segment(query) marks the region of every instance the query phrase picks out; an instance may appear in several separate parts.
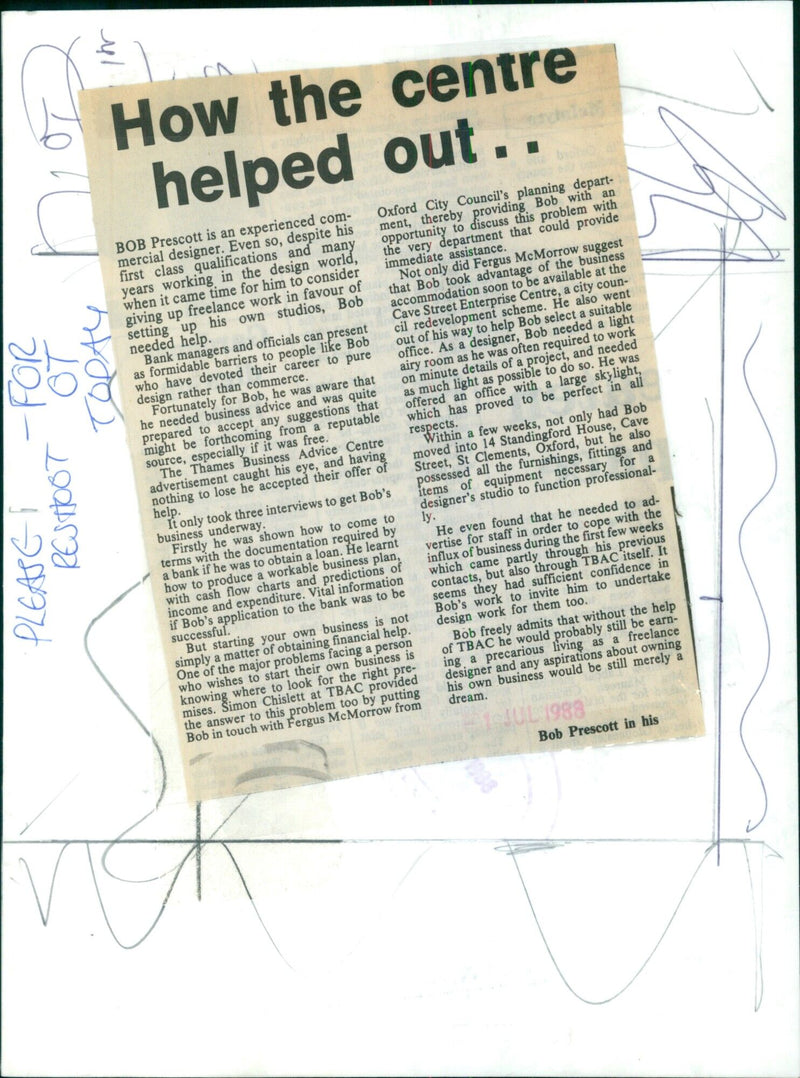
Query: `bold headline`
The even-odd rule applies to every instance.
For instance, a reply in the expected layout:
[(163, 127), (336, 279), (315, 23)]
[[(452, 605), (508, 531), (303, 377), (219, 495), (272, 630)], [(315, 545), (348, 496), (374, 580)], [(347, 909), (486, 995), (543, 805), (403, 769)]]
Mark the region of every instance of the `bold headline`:
[[(249, 207), (255, 207), (282, 182), (288, 187), (302, 191), (317, 178), (329, 185), (354, 179), (348, 135), (336, 134), (336, 145), (322, 149), (315, 159), (301, 150), (290, 153), (280, 162), (266, 156), (240, 161), (233, 149), (222, 154), (222, 168), (205, 164), (190, 174), (165, 167), (164, 161), (154, 161), (152, 167), (158, 208), (188, 204), (191, 197), (201, 202), (214, 202), (225, 194), (232, 198), (246, 197)], [(574, 52), (562, 47), (545, 52), (501, 53), (492, 60), (481, 58), (461, 63), (459, 68), (443, 62), (432, 66), (425, 75), (413, 68), (401, 70), (392, 80), (392, 96), (400, 107), (413, 110), (427, 98), (440, 103), (449, 102), (463, 94), (465, 98), (534, 89), (537, 77), (559, 85), (568, 83), (577, 76)], [(155, 146), (157, 136), (175, 144), (187, 140), (199, 129), (205, 137), (235, 134), (239, 97), (229, 97), (224, 106), (221, 99), (194, 103), (191, 110), (179, 105), (168, 106), (154, 119), (149, 98), (137, 100), (138, 114), (127, 117), (122, 103), (110, 105), (117, 151), (126, 151), (140, 139), (143, 146)], [(268, 96), (278, 126), (326, 120), (330, 115), (348, 119), (362, 108), (362, 89), (352, 79), (338, 79), (327, 90), (314, 83), (304, 84), (301, 74), (290, 75), (288, 90), (281, 79), (271, 80)], [(458, 119), (453, 130), (419, 134), (418, 141), (402, 135), (389, 139), (382, 152), (386, 167), (395, 174), (409, 173), (422, 161), (430, 169), (456, 165), (457, 160), (470, 165), (479, 159), (471, 143), (475, 133), (467, 118)], [(527, 141), (527, 153), (538, 153), (538, 141)], [(496, 158), (506, 158), (507, 146), (495, 146)]]

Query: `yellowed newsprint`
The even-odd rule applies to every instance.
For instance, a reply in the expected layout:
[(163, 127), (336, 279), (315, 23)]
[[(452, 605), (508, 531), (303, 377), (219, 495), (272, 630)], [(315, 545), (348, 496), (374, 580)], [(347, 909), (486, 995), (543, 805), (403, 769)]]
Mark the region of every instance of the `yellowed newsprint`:
[(703, 727), (654, 353), (623, 144), (614, 46), (545, 49), (527, 45), (495, 55), (361, 67), (175, 81), (88, 91), (80, 95), (94, 212), (120, 385), (189, 796), (194, 801), (449, 760), (696, 736)]

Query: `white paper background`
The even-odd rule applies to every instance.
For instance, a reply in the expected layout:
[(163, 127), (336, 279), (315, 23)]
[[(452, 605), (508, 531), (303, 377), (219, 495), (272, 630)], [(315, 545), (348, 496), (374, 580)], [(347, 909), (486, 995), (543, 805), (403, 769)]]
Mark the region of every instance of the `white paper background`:
[[(47, 12), (4, 16), (5, 773), (3, 1073), (18, 1075), (462, 1074), (789, 1075), (798, 1073), (797, 873), (793, 511), (791, 7), (770, 4), (588, 5), (177, 12)], [(64, 399), (14, 367), (26, 353), (85, 362), (103, 291), (94, 248), (82, 146), (69, 88), (195, 75), (364, 63), (601, 42), (617, 44), (629, 165), (639, 224), (687, 564), (708, 736), (698, 740), (512, 758), (426, 768), (271, 795), (186, 807), (163, 716), (151, 710), (149, 679), (159, 680), (139, 523), (121, 419), (110, 404), (96, 408), (105, 425), (93, 431), (81, 388)], [(53, 524), (45, 448), (70, 470), (80, 542), (80, 570), (47, 570), (45, 641), (35, 647), (16, 638), (21, 553)], [(156, 809), (163, 772), (145, 730), (157, 725), (169, 782)]]

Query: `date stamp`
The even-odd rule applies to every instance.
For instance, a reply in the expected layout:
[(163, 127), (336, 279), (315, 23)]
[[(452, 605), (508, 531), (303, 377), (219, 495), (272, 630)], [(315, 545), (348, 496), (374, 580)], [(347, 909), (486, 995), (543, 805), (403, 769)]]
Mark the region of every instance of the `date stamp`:
[(562, 721), (567, 722), (584, 719), (586, 715), (585, 705), (582, 699), (573, 699), (548, 703), (543, 706), (527, 703), (510, 706), (496, 712), (484, 711), (480, 717), (465, 717), (463, 721), (465, 727), (472, 727), (482, 725), (484, 730), (489, 731), (493, 729), (517, 727)]

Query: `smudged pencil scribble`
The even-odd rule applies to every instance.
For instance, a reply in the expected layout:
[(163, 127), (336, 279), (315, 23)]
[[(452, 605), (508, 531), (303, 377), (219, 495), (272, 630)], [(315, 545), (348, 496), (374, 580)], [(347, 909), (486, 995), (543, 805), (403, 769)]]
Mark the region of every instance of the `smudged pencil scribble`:
[[(684, 154), (690, 163), (689, 173), (695, 182), (690, 186), (678, 179), (665, 178), (637, 168), (629, 167), (629, 173), (660, 186), (646, 193), (652, 223), (640, 234), (640, 241), (655, 237), (659, 224), (658, 203), (668, 203), (694, 211), (714, 220), (737, 223), (738, 229), (735, 243), (726, 246), (724, 257), (726, 261), (747, 262), (773, 262), (783, 260), (781, 250), (769, 244), (753, 226), (768, 214), (782, 221), (786, 220), (785, 212), (763, 190), (695, 128), (670, 109), (660, 105), (658, 109), (659, 118), (674, 139), (674, 146)], [(670, 261), (719, 260), (719, 251), (710, 246), (674, 247), (670, 245), (654, 250), (643, 251), (643, 261), (666, 260)], [(743, 232), (755, 243), (754, 253), (740, 247), (739, 239)], [(734, 193), (739, 196), (740, 210), (733, 205)]]

